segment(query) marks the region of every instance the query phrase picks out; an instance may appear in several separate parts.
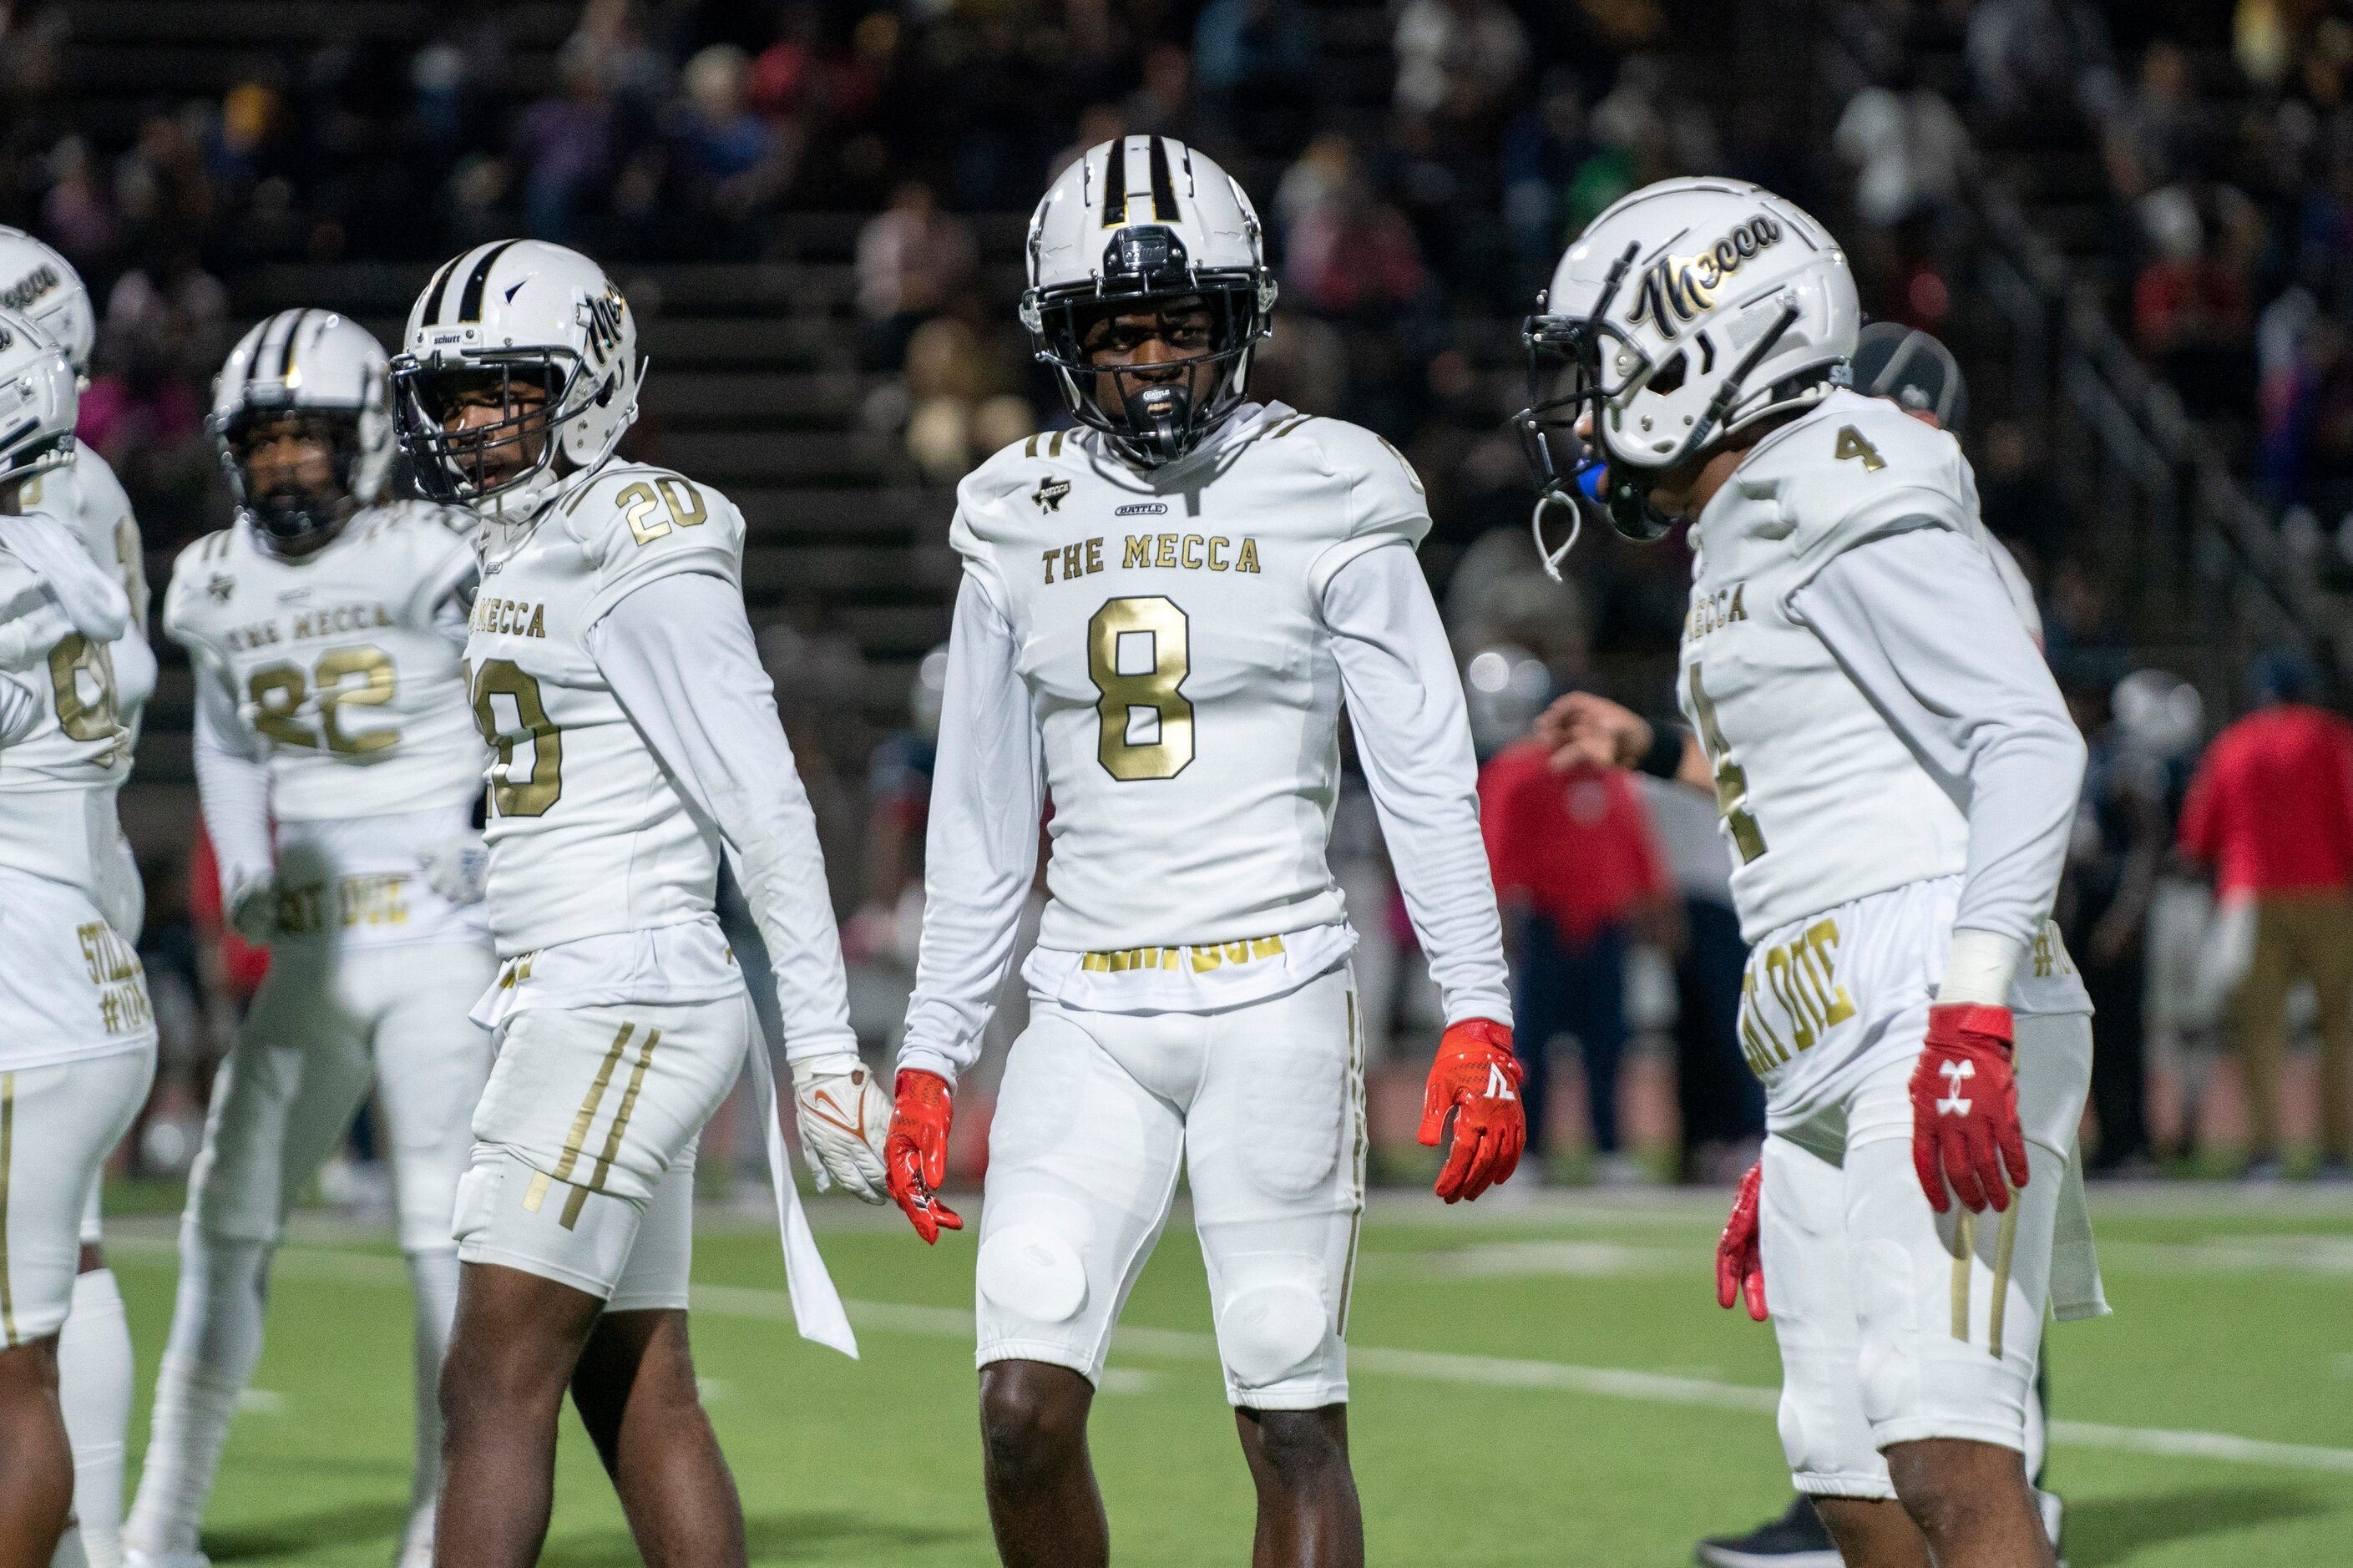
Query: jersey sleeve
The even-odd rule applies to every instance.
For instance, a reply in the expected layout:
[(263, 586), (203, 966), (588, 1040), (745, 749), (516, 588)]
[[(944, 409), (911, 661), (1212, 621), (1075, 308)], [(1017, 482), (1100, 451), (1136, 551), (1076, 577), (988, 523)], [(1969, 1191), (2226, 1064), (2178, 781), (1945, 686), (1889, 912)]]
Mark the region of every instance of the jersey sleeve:
[(1513, 1016), (1496, 898), (1480, 816), (1476, 767), (1462, 692), (1446, 633), (1419, 563), (1408, 549), (1361, 551), (1353, 566), (1333, 578), (1321, 604), (1362, 761), (1398, 879), (1450, 1024), (1481, 1016), (1509, 1026)]
[(79, 447), (72, 468), (80, 516), (77, 521), (93, 552), (111, 550), (118, 558), (135, 625), (144, 626), (149, 598), (142, 542), (130, 498), (111, 467), (94, 448)]
[(1013, 959), (1021, 909), (1034, 879), (1044, 797), (1043, 763), (1037, 726), (1018, 665), (1018, 645), (1001, 614), (968, 573), (955, 606), (927, 833), (924, 906), (917, 972), (897, 1065), (934, 1072), (952, 1081), (979, 1058), (983, 1037)]
[(965, 478), (957, 486), (955, 512), (950, 526), (950, 542), (965, 566), (965, 581), (972, 583), (1002, 615), (1009, 613), (1011, 599), (998, 552), (1005, 542), (1002, 507), (1034, 474), (1040, 444), (1034, 436), (1003, 448)]
[(741, 594), (744, 521), (733, 502), (716, 490), (665, 470), (632, 466), (596, 479), (566, 512), (565, 521), (582, 543), (596, 580), (586, 619), (592, 626), (637, 588), (670, 576), (696, 573), (719, 577)]
[(50, 647), (73, 629), (58, 603), (33, 568), (9, 552), (0, 549), (0, 671), (14, 672), (28, 669), (45, 659)]
[(775, 707), (772, 683), (761, 666), (738, 592), (690, 569), (674, 569), (632, 585), (659, 585), (591, 626), (586, 647), (623, 708), (681, 791), (720, 832), (769, 956), (790, 1061), (857, 1051), (849, 1019), (845, 975), (815, 816)]
[(1309, 587), (1320, 599), (1335, 574), (1351, 561), (1384, 544), (1400, 543), (1416, 550), (1431, 528), (1424, 486), (1406, 457), (1386, 438), (1362, 427), (1336, 420), (1312, 417), (1295, 430), (1272, 437), (1269, 440), (1311, 439), (1324, 468), (1343, 492), (1340, 536), (1319, 554), (1309, 569)]
[(2051, 674), (2014, 616), (1993, 564), (1971, 541), (1938, 531), (1915, 531), (1841, 554), (1792, 604), (1927, 770), (1965, 810), (1968, 832), (1967, 864), (1954, 926), (2029, 942), (2054, 902), (2085, 766), (2085, 748)]

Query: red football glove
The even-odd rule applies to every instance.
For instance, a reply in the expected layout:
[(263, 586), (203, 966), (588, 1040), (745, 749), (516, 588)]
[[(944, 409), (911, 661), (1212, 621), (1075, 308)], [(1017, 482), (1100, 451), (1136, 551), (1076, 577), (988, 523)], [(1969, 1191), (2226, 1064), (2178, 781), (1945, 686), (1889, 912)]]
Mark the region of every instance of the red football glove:
[(1463, 1020), (1446, 1028), (1427, 1084), (1419, 1141), (1423, 1146), (1437, 1147), (1448, 1111), (1458, 1108), (1449, 1155), (1434, 1186), (1447, 1203), (1476, 1198), (1488, 1188), (1510, 1178), (1527, 1140), (1523, 1104), (1517, 1093), (1523, 1072), (1513, 1052), (1511, 1029), (1489, 1019)]
[(1765, 1296), (1765, 1284), (1758, 1243), (1761, 1161), (1744, 1174), (1738, 1185), (1736, 1200), (1719, 1240), (1716, 1255), (1716, 1282), (1719, 1305), (1728, 1310), (1741, 1300), (1754, 1321), (1766, 1321), (1768, 1316)]
[(1941, 1215), (1950, 1208), (1947, 1187), (1970, 1211), (2008, 1209), (2012, 1187), (2023, 1188), (2030, 1175), (2011, 1065), (2013, 1035), (2011, 1015), (2006, 1007), (1970, 1004), (1933, 1005), (1923, 1050), (1909, 1084), (1915, 1116), (1913, 1152), (1916, 1174), (1932, 1207)]
[(903, 1068), (896, 1075), (894, 1109), (884, 1148), (888, 1191), (892, 1199), (902, 1208), (925, 1243), (934, 1245), (942, 1229), (961, 1230), (962, 1219), (936, 1197), (936, 1188), (944, 1183), (947, 1142), (952, 1118), (952, 1094), (946, 1080), (934, 1072)]

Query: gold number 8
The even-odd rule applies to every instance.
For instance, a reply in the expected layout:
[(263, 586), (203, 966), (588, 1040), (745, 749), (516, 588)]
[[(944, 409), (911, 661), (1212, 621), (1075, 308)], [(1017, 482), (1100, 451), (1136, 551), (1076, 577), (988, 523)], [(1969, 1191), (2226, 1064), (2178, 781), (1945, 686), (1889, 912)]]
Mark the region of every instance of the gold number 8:
[[(115, 685), (110, 648), (105, 644), (93, 644), (78, 632), (69, 634), (52, 647), (48, 658), (57, 717), (66, 738), (81, 743), (110, 740), (123, 733), (117, 716)], [(96, 694), (85, 700), (79, 677), (89, 676)]]
[(1099, 761), (1116, 780), (1128, 781), (1173, 778), (1190, 763), (1194, 755), (1193, 707), (1179, 689), (1189, 670), (1188, 619), (1168, 597), (1155, 595), (1112, 599), (1104, 604), (1088, 623), (1089, 675), (1099, 690)]

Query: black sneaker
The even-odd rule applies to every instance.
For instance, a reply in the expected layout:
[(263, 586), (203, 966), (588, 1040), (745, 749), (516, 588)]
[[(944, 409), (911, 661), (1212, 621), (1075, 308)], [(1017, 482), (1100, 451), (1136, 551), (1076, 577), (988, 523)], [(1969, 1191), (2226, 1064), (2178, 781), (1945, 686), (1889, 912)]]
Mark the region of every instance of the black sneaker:
[(1695, 1547), (1695, 1561), (1711, 1568), (1841, 1568), (1841, 1558), (1809, 1497), (1799, 1493), (1784, 1515), (1741, 1536), (1706, 1539)]

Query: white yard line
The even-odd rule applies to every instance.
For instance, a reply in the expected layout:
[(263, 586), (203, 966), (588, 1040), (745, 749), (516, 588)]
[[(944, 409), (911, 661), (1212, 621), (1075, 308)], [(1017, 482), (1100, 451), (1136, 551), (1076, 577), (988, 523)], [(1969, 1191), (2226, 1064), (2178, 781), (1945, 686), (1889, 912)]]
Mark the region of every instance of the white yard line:
[[(1778, 1408), (1777, 1390), (1704, 1378), (1532, 1360), (1351, 1344), (1348, 1357), (1354, 1372), (1451, 1384), (1562, 1392), (1657, 1404), (1768, 1413)], [(2051, 1441), (2063, 1446), (2353, 1475), (2353, 1449), (2270, 1441), (2228, 1434), (2057, 1420), (2050, 1424)], [(280, 1250), (276, 1267), (280, 1276), (401, 1289), (406, 1288), (406, 1268), (397, 1257), (329, 1247), (290, 1246)], [(970, 1341), (975, 1331), (969, 1309), (852, 1300), (845, 1303), (856, 1326), (868, 1331)], [(693, 1291), (693, 1310), (711, 1316), (790, 1322), (790, 1298), (781, 1289), (697, 1284)], [(1214, 1337), (1206, 1333), (1122, 1325), (1113, 1342), (1123, 1354), (1208, 1363), (1218, 1359)], [(174, 1247), (165, 1237), (110, 1235), (109, 1250), (146, 1263), (172, 1258)]]

